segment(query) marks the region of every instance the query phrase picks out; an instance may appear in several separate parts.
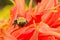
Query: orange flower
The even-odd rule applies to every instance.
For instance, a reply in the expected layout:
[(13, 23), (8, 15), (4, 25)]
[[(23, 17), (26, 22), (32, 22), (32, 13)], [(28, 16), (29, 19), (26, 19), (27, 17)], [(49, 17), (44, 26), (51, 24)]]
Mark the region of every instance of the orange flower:
[[(60, 27), (59, 26), (60, 26), (60, 3), (58, 4), (58, 1), (57, 0), (52, 0), (52, 1), (51, 0), (42, 0), (40, 3), (37, 4), (35, 8), (32, 8), (32, 2), (33, 0), (30, 0), (29, 8), (27, 10), (25, 8), (26, 7), (25, 0), (14, 0), (13, 4), (14, 3), (14, 8), (13, 9), (11, 9), (11, 17), (9, 21), (10, 22), (9, 25), (6, 26), (9, 26), (9, 28), (5, 30), (4, 29), (1, 29), (2, 32), (1, 33), (2, 34), (2, 38), (5, 38), (3, 40), (59, 40), (60, 39), (60, 30), (59, 30)], [(21, 27), (17, 25), (15, 26), (15, 28), (14, 28), (14, 25), (12, 25), (14, 23), (14, 20), (16, 20), (17, 18), (21, 18), (22, 17), (25, 18), (28, 21), (29, 25), (28, 25)], [(14, 2), (15, 2), (15, 3)], [(6, 36), (6, 37), (5, 37)]]

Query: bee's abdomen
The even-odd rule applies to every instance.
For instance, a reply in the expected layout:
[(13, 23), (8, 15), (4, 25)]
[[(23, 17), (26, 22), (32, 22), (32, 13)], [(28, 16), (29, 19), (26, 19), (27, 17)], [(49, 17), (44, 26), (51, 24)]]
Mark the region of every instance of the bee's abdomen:
[(18, 26), (22, 27), (27, 23), (24, 22), (19, 22)]

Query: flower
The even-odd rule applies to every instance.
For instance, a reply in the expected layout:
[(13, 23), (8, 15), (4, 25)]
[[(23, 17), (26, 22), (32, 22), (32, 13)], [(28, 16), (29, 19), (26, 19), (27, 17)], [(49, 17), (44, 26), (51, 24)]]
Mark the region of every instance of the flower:
[[(30, 0), (29, 9), (26, 10), (25, 7), (26, 7), (25, 0), (15, 0), (15, 4), (13, 1), (14, 5), (14, 7), (15, 8), (11, 9), (11, 17), (9, 21), (11, 22), (9, 24), (11, 25), (6, 25), (10, 27), (7, 29), (6, 30), (6, 31), (3, 29), (0, 30), (4, 32), (0, 33), (4, 36), (1, 36), (6, 40), (6, 39), (9, 40), (59, 40), (60, 39), (60, 35), (59, 31), (60, 33), (59, 27), (60, 29), (59, 25), (60, 27), (60, 3), (58, 4), (57, 0), (51, 0), (53, 1), (49, 0), (50, 1), (46, 0), (42, 0), (41, 3), (38, 3), (35, 8), (32, 8), (32, 1), (34, 0)], [(12, 25), (15, 19), (21, 17), (23, 17), (24, 18), (28, 21), (29, 25), (28, 26), (20, 27), (17, 25), (16, 26), (14, 29), (14, 25)], [(47, 3), (48, 1), (48, 5)], [(33, 14), (32, 15), (32, 13), (33, 13)], [(5, 36), (6, 36), (6, 37), (5, 38)]]

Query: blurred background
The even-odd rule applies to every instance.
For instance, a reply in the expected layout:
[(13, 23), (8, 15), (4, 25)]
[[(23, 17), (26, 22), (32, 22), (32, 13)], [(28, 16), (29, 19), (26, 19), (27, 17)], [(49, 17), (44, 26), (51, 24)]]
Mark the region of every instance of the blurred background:
[[(9, 14), (11, 13), (9, 12), (11, 7), (13, 6), (13, 5), (10, 0), (0, 0), (0, 20), (3, 19), (9, 18), (11, 16)], [(29, 0), (25, 0), (27, 5), (28, 8)], [(33, 3), (33, 8), (35, 4), (38, 4), (34, 2)], [(57, 0), (59, 1), (60, 1), (60, 0)], [(38, 1), (37, 0), (37, 2), (38, 2)]]

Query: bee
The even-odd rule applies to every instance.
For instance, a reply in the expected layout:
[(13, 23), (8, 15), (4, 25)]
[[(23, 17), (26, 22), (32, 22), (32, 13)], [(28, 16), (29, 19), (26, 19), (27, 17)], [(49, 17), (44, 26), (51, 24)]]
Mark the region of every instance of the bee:
[(17, 25), (20, 27), (24, 27), (23, 26), (28, 24), (27, 20), (25, 18), (21, 17), (19, 18), (16, 19), (16, 21), (15, 19), (13, 24), (15, 28), (16, 24)]

